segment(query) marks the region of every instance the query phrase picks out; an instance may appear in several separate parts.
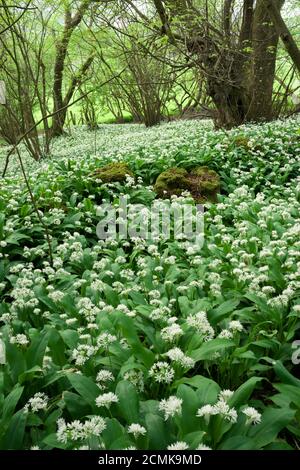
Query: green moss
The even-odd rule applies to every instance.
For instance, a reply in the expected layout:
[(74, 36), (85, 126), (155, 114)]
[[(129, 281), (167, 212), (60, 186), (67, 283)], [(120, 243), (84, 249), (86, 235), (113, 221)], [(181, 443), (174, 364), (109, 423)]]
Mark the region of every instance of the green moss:
[(239, 135), (241, 136), (236, 136), (233, 141), (234, 146), (236, 147), (243, 148), (246, 150), (250, 150), (251, 148), (250, 143), (250, 139), (247, 137), (243, 135)]
[(185, 169), (181, 168), (170, 168), (159, 175), (156, 182), (154, 187), (154, 191), (158, 194), (159, 197), (170, 197), (171, 194), (179, 195), (185, 190), (189, 188), (188, 173)]
[(154, 187), (154, 190), (159, 197), (166, 197), (168, 198), (173, 195), (180, 196), (184, 190), (188, 190), (197, 202), (202, 202), (209, 201), (213, 202), (217, 200), (217, 195), (220, 190), (220, 179), (218, 174), (213, 170), (207, 167), (195, 167), (189, 174), (185, 169), (179, 168), (172, 168), (162, 173), (158, 178)]
[(125, 182), (128, 175), (134, 178), (134, 175), (127, 164), (123, 162), (116, 163), (112, 163), (102, 167), (95, 171), (94, 176), (100, 179), (105, 183), (114, 182)]

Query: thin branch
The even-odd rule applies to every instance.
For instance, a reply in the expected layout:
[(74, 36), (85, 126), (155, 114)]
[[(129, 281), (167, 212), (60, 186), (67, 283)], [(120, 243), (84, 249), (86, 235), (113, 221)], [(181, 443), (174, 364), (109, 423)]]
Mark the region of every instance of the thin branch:
[(55, 116), (57, 114), (67, 109), (80, 101), (87, 96), (111, 82), (120, 76), (126, 69), (124, 68), (121, 72), (107, 80), (98, 86), (86, 92), (85, 94), (74, 100), (70, 103), (55, 111), (42, 118), (38, 121), (23, 134), (14, 145), (7, 155), (4, 169), (2, 174), (2, 178), (4, 178), (6, 174), (8, 166), (10, 156), (15, 152), (21, 142), (45, 120)]
[[(23, 10), (21, 14), (16, 19), (13, 23), (9, 25), (1, 31), (0, 30), (0, 35), (4, 34), (6, 32), (16, 24), (24, 15), (27, 11), (32, 10), (37, 8), (33, 7), (30, 7), (32, 0), (29, 0), (26, 6), (24, 7), (18, 7), (21, 8)], [(13, 6), (1, 6), (1, 8), (13, 8)]]

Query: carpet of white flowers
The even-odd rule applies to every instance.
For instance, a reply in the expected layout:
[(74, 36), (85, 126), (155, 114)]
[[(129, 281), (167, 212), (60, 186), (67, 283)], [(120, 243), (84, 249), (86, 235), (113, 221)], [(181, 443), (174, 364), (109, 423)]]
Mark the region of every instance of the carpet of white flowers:
[[(260, 126), (247, 126), (228, 132), (214, 130), (209, 122), (174, 122), (147, 130), (139, 125), (102, 125), (96, 133), (80, 129), (54, 142), (49, 158), (37, 164), (23, 153), (25, 165), (40, 216), (50, 232), (53, 261), (51, 265), (45, 231), (34, 209), (15, 156), (11, 158), (8, 175), (0, 183), (0, 449), (7, 449), (214, 449), (298, 449), (300, 437), (300, 394), (299, 365), (300, 309), (300, 121), (291, 120)], [(119, 197), (126, 194), (131, 204), (142, 203), (149, 207), (155, 197), (151, 186), (162, 171), (175, 165), (189, 169), (196, 165), (207, 165), (219, 173), (222, 180), (222, 193), (217, 204), (207, 205), (205, 215), (205, 243), (201, 249), (187, 249), (176, 240), (151, 239), (99, 240), (96, 234), (97, 206), (108, 201), (117, 204)], [(122, 185), (118, 183), (102, 184), (92, 173), (101, 166), (112, 161), (126, 161), (137, 178)], [(0, 162), (3, 167), (7, 149), (1, 147)], [(191, 205), (191, 198), (183, 196), (178, 199)]]

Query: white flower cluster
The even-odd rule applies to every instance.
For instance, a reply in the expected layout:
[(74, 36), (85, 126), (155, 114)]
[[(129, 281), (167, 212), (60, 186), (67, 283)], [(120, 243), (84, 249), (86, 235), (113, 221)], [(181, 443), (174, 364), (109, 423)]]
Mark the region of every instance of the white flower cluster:
[(167, 420), (171, 417), (173, 417), (176, 415), (181, 415), (182, 410), (182, 406), (183, 400), (175, 396), (171, 396), (167, 399), (164, 399), (160, 401), (159, 406), (159, 410), (163, 412), (164, 414), (164, 419)]
[(70, 423), (66, 423), (64, 419), (59, 419), (57, 423), (58, 427), (57, 433), (56, 433), (58, 441), (66, 444), (69, 442), (81, 440), (86, 440), (93, 436), (99, 437), (106, 428), (106, 424), (104, 419), (99, 416), (94, 416), (82, 423), (78, 420), (73, 421)]
[[(217, 415), (221, 416), (228, 421), (232, 423), (237, 423), (238, 414), (237, 410), (233, 407), (229, 407), (228, 400), (233, 396), (233, 392), (230, 390), (222, 390), (219, 395), (217, 403), (213, 405), (209, 404), (205, 405), (198, 409), (197, 414), (198, 417), (204, 417), (208, 421), (211, 416)], [(247, 407), (242, 410), (242, 413), (246, 415), (247, 419), (246, 424), (259, 424), (261, 421), (261, 415), (255, 408), (251, 407)]]
[(46, 410), (48, 405), (49, 397), (44, 393), (38, 392), (31, 398), (30, 398), (25, 406), (25, 410), (28, 411), (32, 411), (33, 413), (37, 412), (41, 410)]

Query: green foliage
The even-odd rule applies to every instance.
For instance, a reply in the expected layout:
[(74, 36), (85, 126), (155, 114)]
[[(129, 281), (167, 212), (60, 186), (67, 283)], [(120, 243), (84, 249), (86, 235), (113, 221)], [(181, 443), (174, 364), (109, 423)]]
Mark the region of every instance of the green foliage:
[[(43, 229), (31, 205), (29, 195), (12, 156), (10, 175), (0, 184), (0, 332), (0, 449), (76, 449), (80, 448), (101, 449), (184, 449), (293, 449), (299, 445), (299, 380), (292, 359), (296, 352), (292, 343), (300, 336), (299, 245), (300, 193), (299, 189), (300, 147), (295, 135), (300, 126), (297, 119), (263, 126), (244, 126), (242, 132), (249, 144), (247, 148), (233, 144), (241, 129), (225, 133), (213, 131), (209, 123), (178, 122), (147, 130), (140, 126), (101, 126), (97, 133), (97, 149), (89, 131), (79, 129), (54, 143), (52, 160), (32, 164), (23, 153), (35, 199), (51, 236), (54, 263), (51, 267)], [(159, 175), (168, 169), (175, 187), (186, 181), (195, 167), (208, 167), (220, 175), (222, 193), (214, 203), (205, 202), (205, 240), (202, 249), (190, 250), (174, 239), (135, 239), (98, 241), (96, 233), (98, 207), (103, 201), (118, 206), (120, 196), (126, 195), (130, 204), (142, 204), (148, 211), (157, 195), (151, 187)], [(132, 173), (137, 177), (106, 183), (93, 174), (106, 165)], [(177, 202), (196, 203), (190, 196), (172, 197)]]

